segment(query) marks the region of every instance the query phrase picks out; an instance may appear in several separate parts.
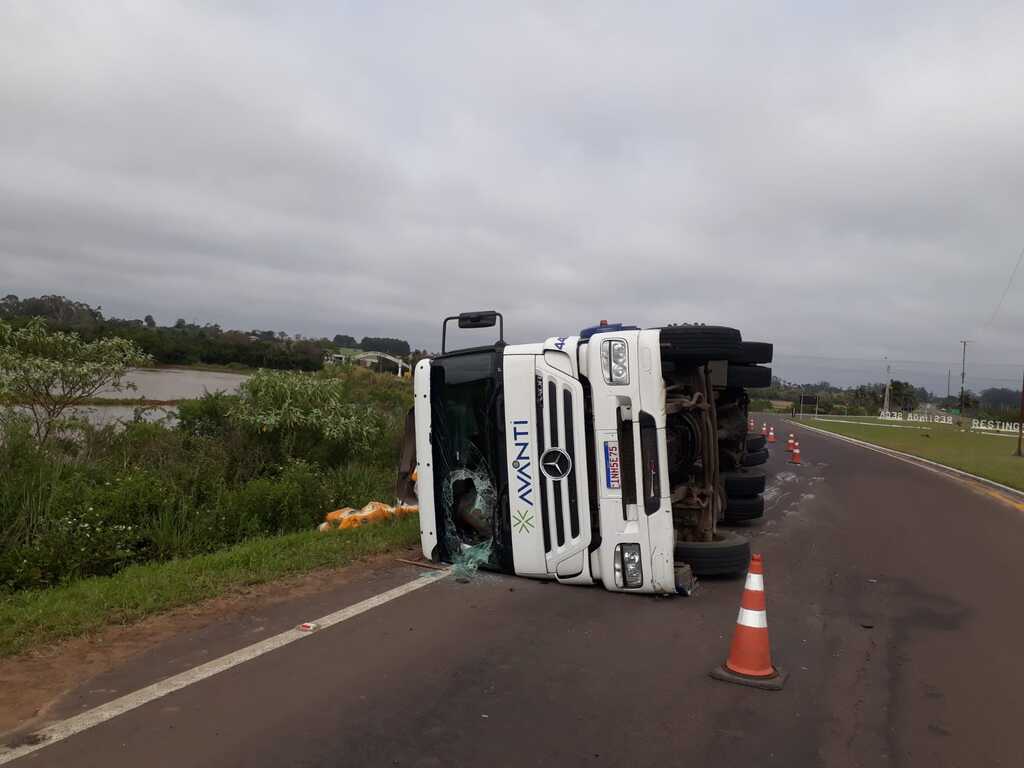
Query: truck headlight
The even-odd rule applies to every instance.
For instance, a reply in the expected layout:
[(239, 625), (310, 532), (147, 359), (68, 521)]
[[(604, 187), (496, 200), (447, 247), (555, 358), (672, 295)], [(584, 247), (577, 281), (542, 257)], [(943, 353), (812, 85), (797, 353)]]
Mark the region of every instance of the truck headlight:
[(601, 362), (605, 381), (610, 384), (629, 384), (628, 349), (625, 340), (604, 340), (601, 345)]
[(639, 543), (618, 544), (615, 550), (614, 559), (615, 581), (617, 586), (628, 588), (640, 588), (643, 584), (643, 573), (641, 561), (641, 547)]

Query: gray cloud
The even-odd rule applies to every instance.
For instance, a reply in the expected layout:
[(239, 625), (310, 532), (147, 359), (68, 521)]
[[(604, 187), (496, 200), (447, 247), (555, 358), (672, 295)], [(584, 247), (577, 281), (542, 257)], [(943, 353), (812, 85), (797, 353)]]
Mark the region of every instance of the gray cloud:
[(505, 310), (510, 337), (518, 341), (570, 331), (604, 317), (653, 324), (675, 321), (721, 322), (778, 344), (777, 372), (792, 379), (834, 370), (833, 380), (861, 381), (889, 358), (932, 361), (929, 374), (904, 366), (932, 388), (944, 361), (957, 361), (959, 338), (976, 338), (975, 359), (999, 364), (1021, 362), (1024, 285), (1013, 288), (995, 322), (985, 326), (1024, 240), (1018, 209), (1024, 190), (1024, 94), (1019, 87), (1021, 7), (911, 4), (900, 9), (792, 4), (767, 10), (603, 4), (450, 4), (302, 4), (300, 14), (277, 4), (91, 3), (25, 1), (0, 6), (0, 290), (25, 295), (58, 291), (122, 315), (196, 318), (234, 327), (271, 327), (309, 334), (397, 335), (436, 349), (440, 317), (460, 309), (492, 306)]

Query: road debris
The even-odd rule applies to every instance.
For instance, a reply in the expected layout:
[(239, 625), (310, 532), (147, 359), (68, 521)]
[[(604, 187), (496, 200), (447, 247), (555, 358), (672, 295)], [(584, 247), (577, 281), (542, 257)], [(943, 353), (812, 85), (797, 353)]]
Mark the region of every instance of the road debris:
[(404, 505), (393, 506), (377, 501), (371, 501), (359, 510), (349, 507), (341, 508), (328, 513), (325, 517), (325, 521), (318, 526), (319, 531), (324, 532), (354, 528), (369, 524), (407, 515), (418, 514), (418, 507), (413, 505), (408, 506)]
[(453, 558), (452, 571), (457, 581), (464, 583), (468, 582), (475, 574), (482, 564), (486, 564), (490, 560), (493, 543), (493, 539), (471, 546), (463, 546), (461, 552)]
[(449, 569), (445, 566), (442, 566), (432, 563), (424, 561), (416, 561), (403, 558), (395, 558), (397, 562), (414, 566), (441, 571), (445, 571)]

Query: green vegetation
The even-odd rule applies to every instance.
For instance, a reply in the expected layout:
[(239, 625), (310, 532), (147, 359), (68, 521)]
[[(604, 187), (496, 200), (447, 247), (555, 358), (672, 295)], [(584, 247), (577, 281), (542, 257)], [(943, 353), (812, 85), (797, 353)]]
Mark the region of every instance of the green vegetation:
[(784, 400), (771, 400), (760, 397), (750, 399), (749, 408), (750, 413), (756, 413), (760, 412), (767, 413), (775, 412), (788, 414), (792, 412), (793, 406), (791, 402)]
[(26, 590), (0, 597), (0, 656), (15, 654), (34, 645), (64, 639), (102, 628), (106, 625), (130, 623), (151, 614), (227, 593), (234, 589), (323, 568), (344, 566), (359, 558), (413, 545), (419, 540), (418, 519), (407, 517), (380, 524), (326, 534), (310, 531), (271, 537), (253, 538), (228, 549), (169, 562), (130, 566), (112, 576), (84, 579), (57, 588)]
[(923, 428), (908, 428), (896, 427), (887, 422), (857, 419), (857, 423), (816, 419), (803, 419), (804, 424), (921, 457), (983, 477), (1024, 491), (1024, 459), (1013, 455), (1016, 445), (1016, 438), (961, 431), (959, 427), (941, 424), (915, 425)]
[[(878, 416), (884, 403), (885, 383), (876, 383), (844, 388), (834, 386), (826, 381), (810, 384), (797, 384), (773, 377), (771, 387), (750, 391), (752, 411), (772, 411), (788, 413), (798, 409), (801, 396), (816, 396), (818, 400), (818, 413), (854, 416)], [(971, 391), (965, 392), (965, 414), (976, 418), (996, 420), (1018, 420), (1021, 391), (1003, 388), (989, 388), (978, 394)], [(892, 411), (912, 412), (927, 404), (944, 411), (960, 410), (959, 396), (940, 399), (922, 387), (914, 387), (908, 382), (892, 380), (890, 392), (890, 407)]]
[[(125, 362), (138, 360), (138, 350), (122, 338), (85, 342), (70, 334), (48, 332), (36, 321), (16, 330), (0, 323), (0, 398), (19, 403), (30, 395), (47, 405), (26, 417), (24, 409), (7, 408), (0, 419), (0, 594), (63, 585), (82, 578), (112, 575), (132, 565), (173, 560), (216, 551), (251, 538), (313, 529), (329, 509), (391, 499), (398, 443), (412, 396), (410, 382), (356, 367), (334, 366), (318, 373), (259, 371), (242, 384), (238, 395), (213, 394), (180, 403), (176, 420), (100, 427), (62, 416), (68, 406), (81, 402), (81, 392), (94, 392), (98, 383), (123, 375)], [(41, 394), (43, 384), (54, 391)]]
[(121, 383), (129, 368), (148, 365), (150, 360), (135, 344), (123, 338), (97, 339), (88, 343), (73, 333), (49, 331), (41, 320), (35, 318), (19, 328), (0, 322), (0, 402), (22, 403), (32, 418), (35, 434), (44, 443), (61, 424), (62, 417), (71, 409), (83, 405), (104, 390), (118, 392), (133, 387)]
[[(814, 395), (818, 397), (818, 413), (843, 413), (851, 415), (876, 415), (880, 412), (884, 398), (885, 385), (881, 383), (869, 384), (846, 388), (835, 387), (826, 381), (805, 385), (798, 385), (773, 376), (771, 387), (749, 391), (752, 401), (764, 405), (766, 401), (774, 401), (775, 407), (767, 410), (790, 412), (794, 407), (799, 409), (800, 396)], [(924, 389), (914, 387), (907, 382), (893, 381), (890, 396), (890, 408), (896, 411), (911, 411), (919, 407), (920, 403), (929, 402), (934, 398)]]
[(131, 423), (99, 427), (68, 415), (103, 391), (120, 391), (127, 368), (148, 363), (149, 358), (128, 338), (100, 335), (88, 340), (75, 333), (49, 330), (40, 319), (13, 325), (0, 321), (0, 654), (17, 652), (31, 642), (58, 639), (221, 593), (234, 587), (332, 565), (416, 541), (419, 521), (410, 520), (348, 532), (319, 533), (315, 529), (328, 510), (393, 498), (400, 430), (412, 401), (411, 382), (353, 366), (330, 366), (316, 373), (260, 370), (243, 382), (237, 395), (218, 393), (179, 402), (176, 417), (149, 424), (138, 415)]

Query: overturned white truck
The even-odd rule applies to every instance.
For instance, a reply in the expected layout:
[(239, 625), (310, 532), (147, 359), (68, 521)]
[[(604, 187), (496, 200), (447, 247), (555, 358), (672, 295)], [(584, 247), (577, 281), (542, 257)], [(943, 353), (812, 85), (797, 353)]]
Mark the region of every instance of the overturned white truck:
[[(406, 502), (418, 497), (423, 554), (436, 561), (457, 562), (470, 550), (480, 554), (486, 568), (571, 584), (602, 584), (607, 590), (646, 593), (689, 592), (695, 576), (742, 572), (750, 557), (748, 540), (719, 526), (763, 515), (764, 474), (747, 468), (768, 459), (761, 436), (749, 436), (746, 387), (766, 387), (770, 382), (771, 344), (743, 341), (737, 329), (691, 324), (646, 329), (603, 322), (574, 336), (553, 337), (537, 344), (505, 345), (502, 315), (488, 310), (448, 317), (442, 327), (442, 354), (417, 364), (414, 377), (415, 407), (408, 424), (398, 493)], [(447, 350), (447, 325), (456, 320), (460, 328), (499, 328), (497, 343), (465, 349)]]

